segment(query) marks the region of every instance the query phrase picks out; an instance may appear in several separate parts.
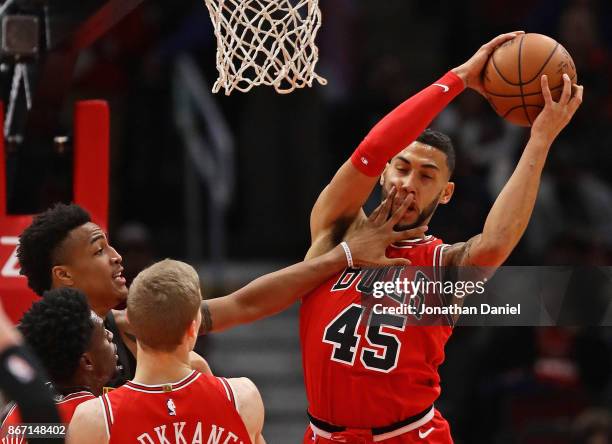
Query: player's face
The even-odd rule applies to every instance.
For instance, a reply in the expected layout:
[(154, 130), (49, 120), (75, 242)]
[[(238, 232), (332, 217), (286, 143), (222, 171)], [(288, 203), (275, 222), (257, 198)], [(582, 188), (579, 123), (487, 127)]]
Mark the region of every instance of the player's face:
[(100, 315), (105, 315), (112, 308), (126, 300), (128, 292), (125, 279), (122, 275), (122, 258), (113, 247), (109, 245), (107, 237), (100, 227), (93, 223), (89, 222), (71, 231), (63, 246), (64, 275), (55, 272), (63, 278), (54, 280), (54, 284), (71, 286), (84, 292), (87, 297), (92, 308)]
[(428, 223), (439, 203), (445, 204), (450, 200), (455, 185), (448, 181), (450, 176), (445, 153), (428, 145), (418, 142), (414, 142), (394, 158), (387, 166), (381, 178), (383, 200), (388, 194), (394, 185), (398, 191), (396, 201), (393, 205), (392, 212), (401, 204), (401, 199), (408, 194), (412, 194), (414, 199), (408, 210), (396, 227), (397, 230), (416, 227)]
[(92, 386), (94, 383), (97, 387), (90, 387), (95, 390), (99, 390), (115, 375), (118, 370), (117, 366), (118, 362), (117, 347), (112, 341), (113, 337), (112, 333), (104, 327), (103, 320), (99, 316), (92, 312), (92, 319), (94, 323), (94, 329), (88, 350), (87, 351), (88, 359), (91, 364), (91, 373)]

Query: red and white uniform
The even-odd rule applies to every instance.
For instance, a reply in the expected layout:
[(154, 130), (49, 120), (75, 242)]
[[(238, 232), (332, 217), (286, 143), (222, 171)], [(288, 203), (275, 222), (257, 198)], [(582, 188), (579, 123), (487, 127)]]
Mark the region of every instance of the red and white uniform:
[(125, 444), (191, 443), (195, 442), (208, 443), (247, 444), (251, 443), (247, 430), (236, 408), (234, 393), (230, 385), (225, 379), (206, 375), (193, 371), (179, 382), (161, 385), (144, 385), (129, 381), (124, 385), (99, 398), (103, 408), (110, 444), (120, 443)]
[[(61, 419), (64, 424), (69, 424), (78, 405), (88, 400), (96, 398), (93, 394), (87, 391), (79, 391), (66, 396), (56, 403), (59, 413)], [(9, 426), (16, 426), (21, 424), (21, 418), (17, 405), (13, 405), (3, 422), (1, 428), (2, 444), (24, 444), (27, 442), (23, 436), (7, 436)]]
[[(366, 430), (364, 441), (340, 441), (346, 437), (338, 437), (338, 442), (363, 442), (406, 443), (415, 442), (446, 443), (452, 442), (447, 423), (434, 408), (430, 408), (440, 393), (438, 366), (444, 361), (444, 347), (452, 331), (450, 325), (420, 326), (410, 325), (408, 315), (374, 315), (372, 308), (362, 304), (363, 293), (371, 292), (376, 270), (347, 269), (304, 297), (300, 312), (300, 329), (304, 375), (310, 416), (329, 424), (359, 430)], [(442, 254), (447, 245), (432, 235), (421, 240), (407, 241), (390, 246), (386, 253), (390, 257), (403, 257), (409, 259), (413, 266), (423, 267), (417, 273), (412, 267), (396, 267), (384, 275), (404, 276), (419, 273), (418, 277), (434, 281), (442, 261)], [(367, 429), (387, 427), (415, 416), (421, 417), (417, 424), (413, 422), (392, 432), (372, 435), (367, 433)], [(329, 442), (330, 434), (310, 424), (304, 443), (320, 442)]]

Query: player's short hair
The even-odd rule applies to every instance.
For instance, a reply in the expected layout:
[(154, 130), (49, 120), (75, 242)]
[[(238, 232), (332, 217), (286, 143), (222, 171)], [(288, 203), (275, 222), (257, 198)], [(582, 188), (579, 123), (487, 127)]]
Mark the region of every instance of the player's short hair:
[(200, 283), (198, 275), (193, 267), (183, 262), (169, 259), (165, 259), (152, 265), (139, 273), (130, 286), (127, 302), (127, 312), (129, 321), (139, 342), (155, 350), (172, 351), (180, 344), (191, 322), (196, 318), (201, 302)]
[(455, 151), (450, 137), (443, 133), (427, 127), (417, 138), (416, 141), (433, 147), (445, 153), (447, 157), (447, 165), (452, 176), (455, 167), (456, 159)]
[(73, 204), (68, 205), (60, 203), (33, 218), (33, 221), (22, 233), (19, 239), (19, 246), (17, 250), (17, 256), (21, 267), (20, 274), (27, 277), (28, 286), (37, 294), (42, 296), (45, 291), (51, 289), (52, 283), (51, 272), (52, 268), (58, 261), (62, 244), (71, 230), (91, 221), (90, 215), (82, 208)]
[(74, 377), (79, 365), (80, 358), (89, 348), (94, 328), (91, 310), (85, 296), (81, 291), (67, 287), (46, 291), (42, 299), (34, 303), (24, 315), (18, 327), (28, 344), (40, 360), (47, 372), (52, 382), (62, 384), (70, 383)]

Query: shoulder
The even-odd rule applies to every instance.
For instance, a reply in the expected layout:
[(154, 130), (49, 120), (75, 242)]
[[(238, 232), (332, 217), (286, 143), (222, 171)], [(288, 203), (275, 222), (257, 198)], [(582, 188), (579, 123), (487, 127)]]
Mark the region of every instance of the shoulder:
[(253, 381), (245, 377), (239, 378), (231, 378), (227, 380), (233, 391), (235, 397), (237, 410), (244, 422), (248, 432), (253, 437), (259, 435), (263, 429), (264, 415), (264, 407), (262, 398), (260, 393)]
[(237, 399), (237, 406), (241, 403), (248, 403), (261, 400), (261, 396), (259, 390), (251, 379), (244, 377), (237, 378), (231, 378), (227, 379), (227, 381), (233, 390)]
[(79, 404), (75, 411), (75, 418), (78, 416), (82, 416), (88, 419), (96, 419), (99, 417), (103, 419), (102, 405), (99, 398), (93, 398)]
[(396, 249), (413, 249), (417, 248), (422, 249), (433, 249), (443, 243), (442, 239), (440, 239), (432, 235), (427, 235), (421, 239), (409, 239), (396, 242), (390, 245), (391, 248)]
[(432, 235), (428, 235), (421, 239), (407, 240), (394, 243), (390, 246), (388, 251), (391, 257), (405, 257), (411, 260), (414, 265), (423, 266), (438, 266), (442, 265), (442, 258), (449, 246), (440, 239)]
[(68, 429), (67, 440), (68, 444), (83, 442), (87, 442), (93, 444), (106, 444), (108, 441), (108, 432), (106, 428), (105, 417), (102, 409), (102, 405), (99, 398), (94, 398), (81, 403), (76, 409)]
[(83, 391), (71, 394), (65, 397), (56, 403), (59, 411), (60, 415), (64, 422), (69, 422), (73, 416), (76, 409), (79, 405), (83, 403), (96, 398), (92, 393)]
[(58, 406), (65, 404), (75, 404), (73, 403), (79, 404), (83, 403), (89, 400), (96, 399), (95, 395), (88, 391), (82, 391), (78, 392), (72, 393), (61, 398), (57, 403)]
[(10, 403), (8, 409), (9, 410), (5, 412), (1, 427), (4, 428), (9, 425), (21, 424), (21, 419), (18, 407), (16, 403)]

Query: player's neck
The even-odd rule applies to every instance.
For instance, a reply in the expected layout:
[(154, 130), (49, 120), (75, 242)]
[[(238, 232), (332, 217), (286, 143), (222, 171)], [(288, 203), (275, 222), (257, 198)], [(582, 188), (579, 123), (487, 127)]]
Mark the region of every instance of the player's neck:
[(96, 389), (97, 388), (92, 389), (91, 387), (86, 385), (72, 384), (66, 385), (55, 385), (55, 391), (63, 397), (65, 397), (74, 393), (83, 392), (87, 392), (91, 393), (95, 396), (100, 396), (102, 393), (102, 388)]
[(138, 343), (138, 357), (135, 375), (133, 381), (139, 383), (149, 385), (156, 385), (177, 382), (187, 376), (192, 370), (189, 363), (189, 350), (179, 350), (172, 352), (164, 352), (154, 351), (143, 349)]
[(89, 302), (90, 305), (92, 310), (93, 311), (99, 316), (103, 319), (112, 311), (113, 307), (106, 304), (100, 303), (96, 301), (94, 301), (90, 299)]
[(64, 396), (66, 396), (72, 393), (83, 391), (88, 391), (96, 396), (100, 396), (102, 393), (102, 386), (96, 381), (90, 375), (79, 370), (73, 378), (73, 379), (64, 383), (54, 383), (54, 386), (57, 392)]

